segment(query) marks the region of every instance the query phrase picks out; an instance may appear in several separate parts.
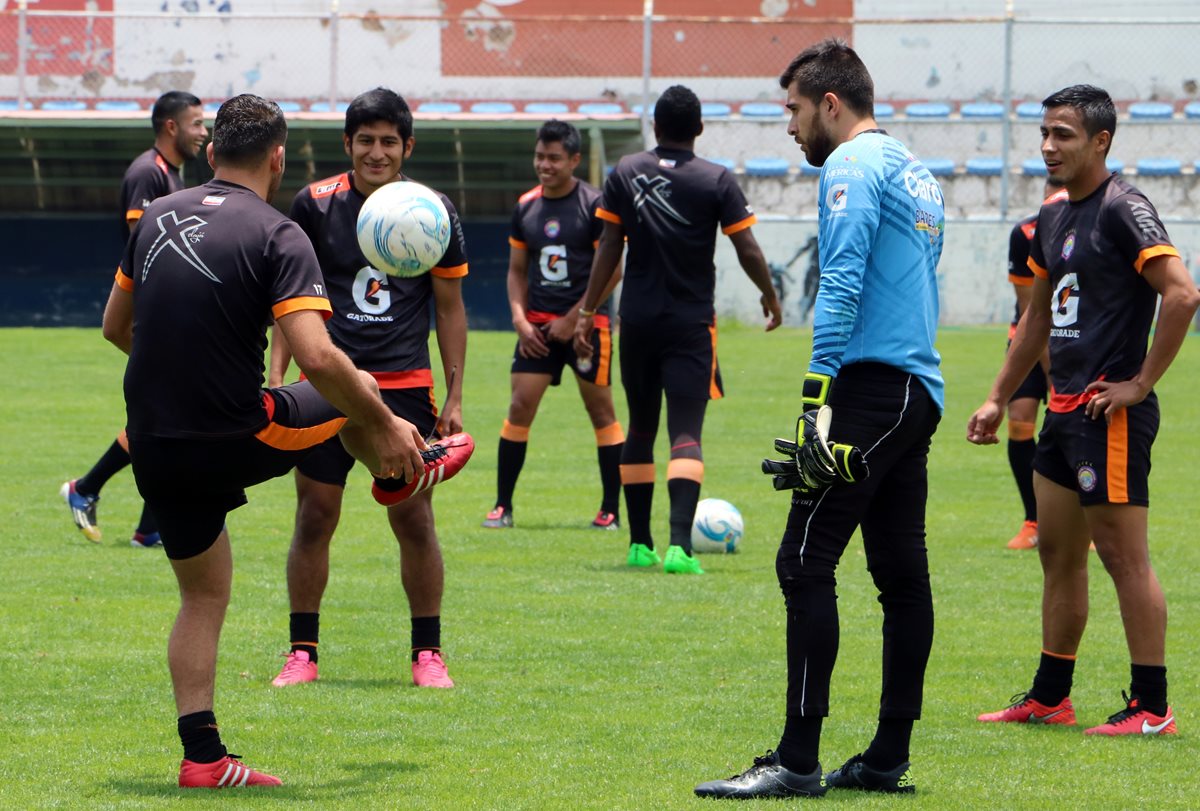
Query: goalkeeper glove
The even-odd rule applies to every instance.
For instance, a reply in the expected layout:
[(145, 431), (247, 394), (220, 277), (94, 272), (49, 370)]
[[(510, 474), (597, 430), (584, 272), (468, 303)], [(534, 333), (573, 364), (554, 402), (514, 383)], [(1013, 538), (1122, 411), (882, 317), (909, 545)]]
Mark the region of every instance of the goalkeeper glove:
[(797, 421), (797, 438), (795, 442), (782, 439), (775, 439), (775, 451), (789, 456), (789, 460), (763, 459), (762, 472), (773, 476), (773, 484), (776, 490), (793, 489), (808, 493), (821, 490), (839, 481), (850, 484), (863, 480), (870, 474), (861, 450), (853, 446), (839, 443), (829, 444), (828, 435), (833, 409), (823, 405), (804, 413)]
[(826, 404), (834, 379), (828, 375), (809, 371), (805, 374), (802, 385), (802, 411), (806, 412), (818, 409)]

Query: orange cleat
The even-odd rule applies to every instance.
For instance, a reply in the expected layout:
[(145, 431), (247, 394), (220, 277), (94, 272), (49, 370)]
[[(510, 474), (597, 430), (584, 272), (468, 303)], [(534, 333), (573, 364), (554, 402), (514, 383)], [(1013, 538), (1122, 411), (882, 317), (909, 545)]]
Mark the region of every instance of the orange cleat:
[(1085, 734), (1114, 736), (1123, 735), (1142, 735), (1149, 736), (1178, 734), (1172, 709), (1168, 705), (1164, 715), (1159, 716), (1141, 708), (1138, 697), (1129, 698), (1123, 691), (1127, 704), (1125, 709), (1109, 717), (1106, 723), (1085, 730)]
[(1025, 521), (1018, 532), (1006, 545), (1008, 549), (1021, 550), (1027, 550), (1036, 548), (1038, 543), (1038, 527), (1036, 521)]
[(1065, 698), (1056, 706), (1047, 706), (1029, 697), (1027, 693), (1015, 695), (1011, 705), (1000, 711), (982, 714), (977, 717), (977, 721), (986, 722), (1021, 723), (1048, 725), (1066, 725), (1071, 726), (1076, 724), (1076, 717), (1070, 697)]

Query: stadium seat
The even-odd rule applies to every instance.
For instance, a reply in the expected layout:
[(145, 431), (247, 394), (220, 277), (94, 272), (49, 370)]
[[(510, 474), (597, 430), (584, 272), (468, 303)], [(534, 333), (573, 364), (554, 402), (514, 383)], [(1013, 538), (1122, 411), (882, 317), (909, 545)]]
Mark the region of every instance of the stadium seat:
[(1039, 157), (1035, 157), (1022, 161), (1021, 167), (1023, 175), (1045, 177), (1048, 173), (1043, 158)]
[(1184, 113), (1187, 119), (1200, 119), (1200, 102), (1189, 102), (1184, 108)]
[(789, 172), (789, 164), (787, 160), (782, 158), (751, 158), (744, 161), (744, 168), (747, 176), (758, 177), (775, 177), (786, 176)]
[(701, 104), (701, 113), (703, 118), (725, 118), (730, 116), (732, 109), (729, 104), (718, 102), (706, 102)]
[(303, 108), (300, 103), (293, 101), (276, 101), (281, 110), (285, 113), (301, 112)]
[(800, 162), (798, 164), (799, 171), (802, 176), (818, 176), (821, 172), (821, 167), (815, 167), (808, 163), (807, 160), (802, 157)]
[(1198, 174), (1200, 174), (1200, 158), (1193, 162), (1193, 171)]
[(1182, 173), (1182, 162), (1172, 158), (1159, 158), (1149, 157), (1140, 159), (1136, 162), (1136, 170), (1139, 175), (1158, 176), (1176, 176)]
[[(329, 101), (313, 102), (309, 108), (309, 112), (331, 112)], [(336, 103), (333, 111), (340, 113), (344, 113), (348, 109), (349, 103), (340, 101)]]
[(591, 102), (580, 104), (577, 108), (577, 112), (584, 115), (610, 115), (621, 114), (625, 112), (624, 108), (620, 104), (608, 102)]
[(1110, 157), (1106, 159), (1106, 167), (1109, 172), (1121, 173), (1124, 169), (1124, 162), (1115, 158)]
[(944, 119), (949, 117), (951, 110), (949, 104), (941, 103), (918, 102), (907, 105), (904, 110), (906, 117), (922, 119)]
[(1042, 119), (1043, 105), (1039, 102), (1022, 102), (1016, 106), (1016, 114), (1019, 119)]
[(456, 114), (462, 112), (462, 106), (455, 102), (447, 102), (430, 101), (420, 103), (415, 111), (419, 113), (436, 114)]
[(1168, 120), (1174, 117), (1174, 109), (1171, 104), (1156, 102), (1138, 102), (1130, 105), (1128, 111), (1131, 119), (1140, 120)]
[(104, 100), (96, 102), (95, 109), (98, 111), (140, 111), (142, 108), (139, 102), (131, 100)]
[(955, 164), (952, 159), (942, 158), (931, 158), (921, 160), (934, 177), (950, 176), (955, 173)]
[[(0, 101), (0, 111), (15, 111), (19, 109), (18, 101), (15, 99), (4, 99)], [(33, 104), (26, 100), (23, 105), (20, 106), (21, 109), (33, 109)]]
[(515, 106), (508, 102), (486, 101), (473, 103), (470, 108), (470, 112), (474, 114), (499, 115), (503, 115), (510, 114), (515, 112)]
[(990, 103), (975, 102), (975, 103), (963, 103), (960, 108), (960, 114), (963, 119), (977, 119), (998, 120), (1003, 118), (1004, 114), (1004, 105), (996, 103)]
[(724, 168), (731, 172), (735, 171), (736, 167), (736, 163), (731, 159), (723, 157), (706, 157), (707, 160)]
[(565, 103), (557, 102), (532, 102), (524, 104), (523, 112), (530, 114), (546, 115), (561, 114), (569, 112), (569, 108)]
[(889, 119), (893, 118), (895, 114), (895, 110), (892, 104), (880, 102), (875, 102), (873, 113), (875, 119)]
[(739, 111), (743, 117), (758, 118), (779, 118), (785, 116), (787, 112), (783, 105), (775, 103), (761, 103), (756, 102), (742, 104)]
[(86, 102), (79, 100), (61, 99), (44, 101), (41, 105), (41, 109), (45, 111), (82, 111), (87, 109)]
[(212, 101), (204, 103), (203, 110), (206, 113), (210, 113), (215, 114), (223, 103), (223, 101)]
[(1002, 175), (1004, 167), (1004, 162), (1002, 158), (998, 157), (975, 157), (967, 160), (965, 165), (966, 169), (966, 174), (972, 176), (998, 176)]

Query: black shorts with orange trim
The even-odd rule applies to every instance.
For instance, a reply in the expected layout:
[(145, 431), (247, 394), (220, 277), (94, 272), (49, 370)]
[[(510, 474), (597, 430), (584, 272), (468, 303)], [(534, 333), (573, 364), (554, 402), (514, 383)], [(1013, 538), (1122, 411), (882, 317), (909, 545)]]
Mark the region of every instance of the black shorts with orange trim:
[(716, 351), (717, 332), (714, 324), (633, 325), (623, 322), (621, 328), (620, 351), (620, 366), (623, 385), (629, 398), (657, 398), (664, 393), (669, 396), (696, 399), (720, 399), (724, 393)]
[[(349, 474), (356, 461), (346, 450), (338, 438), (334, 437), (311, 450), (296, 466), (298, 472), (315, 481), (344, 488)], [(382, 398), (394, 414), (414, 424), (423, 437), (431, 434), (437, 421), (437, 409), (434, 404), (433, 389), (429, 387), (387, 388), (381, 390)]]
[[(597, 316), (591, 342), (593, 353), (588, 362), (581, 364), (575, 352), (573, 342), (562, 343), (546, 339), (550, 354), (541, 358), (528, 358), (520, 356), (519, 341), (514, 351), (511, 373), (547, 374), (551, 376), (551, 386), (560, 385), (564, 367), (570, 367), (579, 378), (599, 386), (611, 386), (612, 352), (612, 338), (608, 318)], [(545, 336), (545, 324), (539, 327)]]
[[(1039, 363), (1030, 372), (1010, 398), (1009, 402), (1022, 399), (1034, 399), (1044, 403), (1047, 402), (1049, 387), (1048, 377)], [(1006, 350), (1011, 346), (1011, 342), (1015, 328), (1014, 324), (1010, 329), (1009, 341)]]
[(212, 546), (225, 523), (227, 514), (247, 502), (245, 488), (287, 473), (318, 446), (327, 441), (339, 442), (336, 436), (346, 419), (306, 381), (263, 391), (266, 425), (255, 435), (230, 438), (183, 439), (175, 438), (130, 438), (129, 449), (138, 490), (157, 519), (167, 557), (178, 560), (197, 556)]
[(1039, 438), (1033, 466), (1034, 470), (1059, 485), (1077, 491), (1082, 506), (1108, 503), (1149, 506), (1148, 482), (1151, 465), (1151, 449), (1159, 427), (1160, 414), (1156, 396), (1152, 393), (1143, 402), (1117, 412), (1110, 425), (1103, 417), (1094, 420), (1087, 416), (1084, 405), (1066, 413), (1047, 411)]

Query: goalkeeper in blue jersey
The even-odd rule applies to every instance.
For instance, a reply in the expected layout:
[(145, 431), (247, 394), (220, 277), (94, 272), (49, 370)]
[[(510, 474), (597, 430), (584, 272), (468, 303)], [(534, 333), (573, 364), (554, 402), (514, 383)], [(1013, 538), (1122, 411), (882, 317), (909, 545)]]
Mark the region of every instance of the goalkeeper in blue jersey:
[[(775, 565), (786, 605), (788, 680), (785, 726), (778, 746), (737, 777), (698, 785), (696, 794), (714, 797), (819, 796), (832, 787), (908, 793), (916, 790), (909, 762), (909, 739), (921, 709), (924, 674), (933, 638), (933, 610), (925, 542), (928, 449), (943, 408), (943, 382), (934, 345), (938, 313), (936, 267), (942, 250), (944, 211), (940, 185), (904, 145), (878, 127), (873, 118), (873, 81), (863, 62), (844, 42), (828, 39), (801, 52), (780, 76), (791, 116), (787, 131), (801, 146), (810, 165), (822, 167), (819, 185), (820, 284), (815, 306), (812, 356), (801, 384), (802, 412), (795, 440), (776, 440), (776, 449), (789, 458), (763, 462), (777, 489), (792, 489), (792, 504)], [(882, 691), (877, 732), (867, 748), (824, 776), (817, 757), (839, 637), (835, 569), (853, 533), (860, 526), (867, 563), (883, 609)]]

